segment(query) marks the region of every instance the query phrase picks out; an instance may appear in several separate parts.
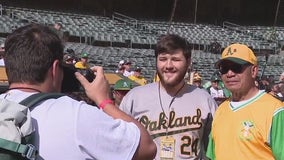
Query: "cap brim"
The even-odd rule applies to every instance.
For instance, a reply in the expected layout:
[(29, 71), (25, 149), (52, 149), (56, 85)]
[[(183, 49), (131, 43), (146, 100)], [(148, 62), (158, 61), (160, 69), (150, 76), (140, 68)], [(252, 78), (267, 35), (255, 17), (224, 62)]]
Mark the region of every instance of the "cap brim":
[(243, 60), (238, 58), (232, 57), (227, 57), (229, 58), (222, 59), (216, 62), (215, 64), (215, 68), (219, 68), (221, 63), (224, 61), (230, 61), (234, 63), (241, 64), (241, 65), (249, 63), (249, 62)]
[(129, 88), (114, 88), (114, 90), (124, 91), (131, 90)]

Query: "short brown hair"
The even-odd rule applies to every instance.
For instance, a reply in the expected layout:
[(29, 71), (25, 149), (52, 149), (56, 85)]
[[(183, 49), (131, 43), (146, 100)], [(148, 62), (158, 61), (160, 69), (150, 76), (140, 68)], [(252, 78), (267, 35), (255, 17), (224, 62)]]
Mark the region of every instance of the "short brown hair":
[(47, 73), (49, 69), (52, 65), (55, 60), (63, 61), (63, 45), (57, 34), (51, 30), (48, 26), (37, 24), (30, 24), (17, 29), (11, 34), (7, 38), (5, 42), (5, 51), (4, 55), (5, 59), (5, 65), (7, 73), (9, 83), (22, 82), (27, 82), (33, 84), (37, 84), (42, 82), (45, 80)]
[(183, 38), (178, 35), (172, 34), (168, 34), (160, 37), (157, 43), (155, 51), (155, 57), (157, 58), (158, 55), (165, 52), (168, 53), (170, 53), (176, 50), (181, 49), (183, 52), (183, 54), (187, 60), (188, 59), (191, 58), (191, 48), (188, 41), (184, 38)]

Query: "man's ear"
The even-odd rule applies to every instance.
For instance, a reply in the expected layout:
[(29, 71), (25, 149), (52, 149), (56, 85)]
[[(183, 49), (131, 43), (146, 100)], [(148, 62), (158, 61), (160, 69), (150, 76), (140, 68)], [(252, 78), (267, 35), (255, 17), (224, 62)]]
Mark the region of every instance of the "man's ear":
[(58, 60), (54, 60), (54, 61), (51, 68), (50, 67), (50, 72), (51, 76), (50, 77), (52, 78), (51, 83), (53, 84), (49, 84), (53, 86), (53, 90), (57, 92), (61, 92), (61, 88), (63, 77), (64, 76), (63, 73), (63, 67), (60, 61)]
[(60, 64), (61, 65), (59, 60), (54, 60), (53, 64), (52, 65), (52, 76), (54, 77), (59, 74), (60, 74), (60, 66), (61, 68)]
[(255, 78), (257, 77), (258, 73), (258, 68), (259, 70), (258, 66), (254, 66), (256, 65), (252, 66), (251, 70), (252, 74), (252, 77)]

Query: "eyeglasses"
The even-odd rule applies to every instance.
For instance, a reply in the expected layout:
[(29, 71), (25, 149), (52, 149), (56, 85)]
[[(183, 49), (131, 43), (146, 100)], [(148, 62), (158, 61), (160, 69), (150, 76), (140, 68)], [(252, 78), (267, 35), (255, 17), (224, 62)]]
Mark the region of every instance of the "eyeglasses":
[(249, 63), (241, 65), (242, 64), (233, 63), (230, 63), (226, 64), (221, 64), (219, 68), (219, 72), (222, 74), (225, 74), (230, 70), (233, 72), (238, 74), (243, 72), (243, 71), (247, 66), (251, 66), (250, 65)]

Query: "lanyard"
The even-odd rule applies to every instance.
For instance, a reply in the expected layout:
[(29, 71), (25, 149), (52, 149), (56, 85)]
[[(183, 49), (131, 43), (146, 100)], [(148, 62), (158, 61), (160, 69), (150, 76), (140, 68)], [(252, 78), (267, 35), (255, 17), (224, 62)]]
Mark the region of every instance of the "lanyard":
[[(158, 89), (159, 98), (160, 106), (163, 112), (164, 113), (167, 120), (167, 121), (166, 136), (168, 133), (169, 119), (169, 118), (168, 114), (170, 113), (166, 114), (162, 104), (161, 93), (161, 89), (160, 85), (161, 87), (161, 82), (159, 82)], [(185, 85), (185, 83), (184, 83), (175, 94), (172, 99), (170, 103), (169, 104), (168, 108), (170, 109), (175, 99), (178, 94), (182, 89)]]

